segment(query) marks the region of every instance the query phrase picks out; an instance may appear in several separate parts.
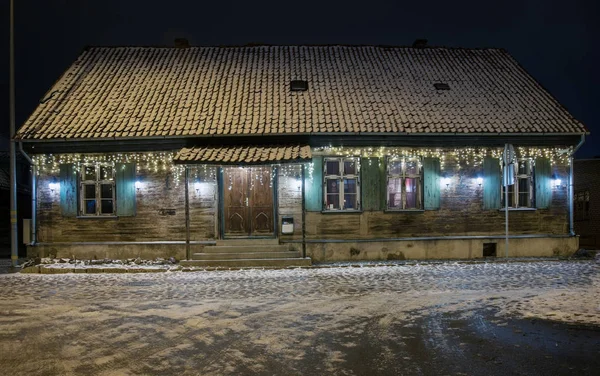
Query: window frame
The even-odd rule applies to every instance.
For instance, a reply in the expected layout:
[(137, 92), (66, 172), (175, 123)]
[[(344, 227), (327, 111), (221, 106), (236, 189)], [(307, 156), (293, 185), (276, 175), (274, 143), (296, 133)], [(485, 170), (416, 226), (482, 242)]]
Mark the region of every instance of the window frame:
[[(573, 197), (574, 203), (574, 220), (579, 222), (580, 221), (586, 221), (590, 220), (590, 193), (587, 189), (585, 190), (580, 190), (575, 192)], [(578, 206), (581, 202), (581, 207)]]
[[(532, 158), (518, 158), (514, 165), (512, 191), (512, 193), (509, 188), (509, 196), (512, 195), (512, 200), (513, 206), (508, 206), (508, 209), (536, 209), (535, 194), (535, 160)], [(519, 189), (519, 181), (519, 180), (528, 179), (528, 194), (527, 199), (528, 205), (524, 206), (519, 204), (519, 196), (521, 192)], [(500, 191), (501, 197), (501, 209), (506, 209), (507, 205), (505, 202), (505, 189), (511, 187), (509, 186), (505, 187), (503, 183), (504, 178), (504, 168), (507, 166), (501, 166), (501, 173), (502, 175), (500, 181), (501, 187)], [(528, 167), (528, 173), (523, 173), (519, 174), (519, 165), (523, 162), (527, 163)], [(509, 201), (510, 203), (510, 196)]]
[[(115, 163), (107, 162), (95, 162), (91, 163), (82, 163), (80, 166), (80, 172), (78, 178), (78, 185), (79, 205), (78, 212), (79, 216), (91, 218), (106, 217), (115, 217), (117, 212), (116, 203), (116, 184), (115, 180), (116, 172), (116, 168)], [(95, 196), (94, 197), (96, 207), (94, 213), (86, 213), (86, 201), (90, 201), (92, 200), (85, 197), (85, 186), (94, 185)], [(112, 200), (112, 213), (102, 213), (102, 200)], [(102, 198), (102, 185), (111, 185), (112, 197), (110, 198)], [(94, 167), (95, 175), (95, 179), (87, 179), (86, 173), (85, 171), (86, 167)], [(102, 167), (109, 167), (111, 172), (111, 176), (108, 180), (101, 177)]]
[[(396, 158), (387, 157), (386, 160), (386, 211), (424, 211), (424, 206), (423, 185), (424, 181), (423, 164), (422, 157), (404, 157)], [(401, 183), (400, 188), (401, 200), (401, 207), (396, 207), (390, 206), (390, 195), (389, 191), (390, 179), (400, 179)], [(406, 179), (416, 179), (417, 183), (416, 208), (407, 208), (407, 201)], [(413, 174), (407, 173), (406, 168), (406, 161), (415, 160), (417, 164), (418, 174)], [(397, 174), (391, 173), (391, 167), (393, 163), (400, 161), (401, 165), (401, 173)]]
[[(361, 203), (360, 174), (361, 170), (360, 157), (354, 156), (332, 156), (323, 158), (323, 188), (322, 192), (323, 198), (323, 212), (360, 212), (362, 209)], [(356, 181), (356, 193), (348, 193), (356, 196), (356, 208), (345, 208), (345, 198), (346, 194), (345, 189), (344, 180), (350, 180), (352, 179)], [(339, 188), (338, 196), (339, 194), (338, 204), (339, 208), (331, 208), (327, 205), (329, 193), (328, 192), (328, 180), (336, 180)], [(338, 161), (338, 175), (332, 174), (328, 174), (327, 167), (328, 162), (332, 162), (333, 161)], [(354, 174), (347, 174), (345, 171), (345, 161), (350, 161), (354, 162), (355, 166)]]

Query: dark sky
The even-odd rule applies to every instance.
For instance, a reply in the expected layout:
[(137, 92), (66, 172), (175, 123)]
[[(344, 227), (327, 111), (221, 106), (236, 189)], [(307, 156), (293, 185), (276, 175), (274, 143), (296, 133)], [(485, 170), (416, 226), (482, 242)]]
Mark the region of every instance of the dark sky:
[[(268, 2), (244, 1), (215, 1), (211, 4), (203, 1), (109, 0), (16, 0), (17, 128), (22, 124), (44, 94), (64, 70), (71, 64), (86, 45), (172, 45), (175, 37), (185, 37), (194, 45), (237, 45), (251, 43), (284, 44), (368, 44), (409, 45), (417, 38), (427, 38), (430, 45), (461, 47), (501, 47), (506, 49), (579, 120), (593, 133), (576, 156), (582, 158), (600, 155), (600, 78), (599, 28), (600, 3), (596, 0), (579, 0), (557, 1), (547, 0), (459, 1), (361, 1), (289, 1), (281, 0)], [(8, 132), (8, 1), (2, 1), (2, 49), (5, 53), (1, 63), (2, 75), (2, 147), (7, 148), (6, 136)]]

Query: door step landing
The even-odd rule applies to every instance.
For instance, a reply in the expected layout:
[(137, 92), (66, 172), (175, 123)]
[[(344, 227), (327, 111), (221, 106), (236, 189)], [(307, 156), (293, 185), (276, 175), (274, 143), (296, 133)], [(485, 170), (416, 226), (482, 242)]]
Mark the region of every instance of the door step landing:
[(262, 266), (275, 267), (304, 266), (312, 266), (311, 258), (301, 258), (301, 252), (292, 248), (288, 245), (280, 245), (277, 239), (233, 239), (229, 240), (219, 240), (215, 246), (207, 246), (202, 249), (203, 252), (192, 254), (191, 260), (182, 260), (179, 264), (183, 266), (212, 267), (222, 266), (225, 267), (258, 267)]

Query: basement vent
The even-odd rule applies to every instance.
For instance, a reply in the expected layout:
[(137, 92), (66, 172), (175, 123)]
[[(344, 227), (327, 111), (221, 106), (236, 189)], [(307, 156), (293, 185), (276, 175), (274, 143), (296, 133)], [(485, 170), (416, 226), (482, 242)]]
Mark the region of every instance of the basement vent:
[(434, 83), (434, 86), (436, 90), (450, 90), (450, 88), (448, 84), (446, 83)]
[(496, 257), (496, 243), (483, 243), (483, 257)]
[(308, 89), (308, 82), (304, 80), (292, 80), (290, 83), (290, 90), (293, 91), (307, 91)]

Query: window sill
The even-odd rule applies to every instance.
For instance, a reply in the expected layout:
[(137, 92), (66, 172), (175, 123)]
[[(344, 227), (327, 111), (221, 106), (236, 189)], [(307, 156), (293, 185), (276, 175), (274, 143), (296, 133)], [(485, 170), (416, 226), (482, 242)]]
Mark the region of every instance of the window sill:
[(423, 213), (426, 211), (423, 209), (386, 209), (385, 208), (384, 213)]
[(321, 213), (324, 214), (358, 214), (363, 213), (363, 210), (322, 210)]
[(82, 215), (75, 217), (78, 219), (117, 219), (120, 217), (116, 216), (80, 216)]
[[(538, 209), (536, 208), (523, 207), (521, 208), (510, 208), (509, 206), (508, 210), (509, 212), (512, 211), (535, 211)], [(506, 210), (506, 208), (501, 208), (497, 210), (501, 212), (507, 211)]]

